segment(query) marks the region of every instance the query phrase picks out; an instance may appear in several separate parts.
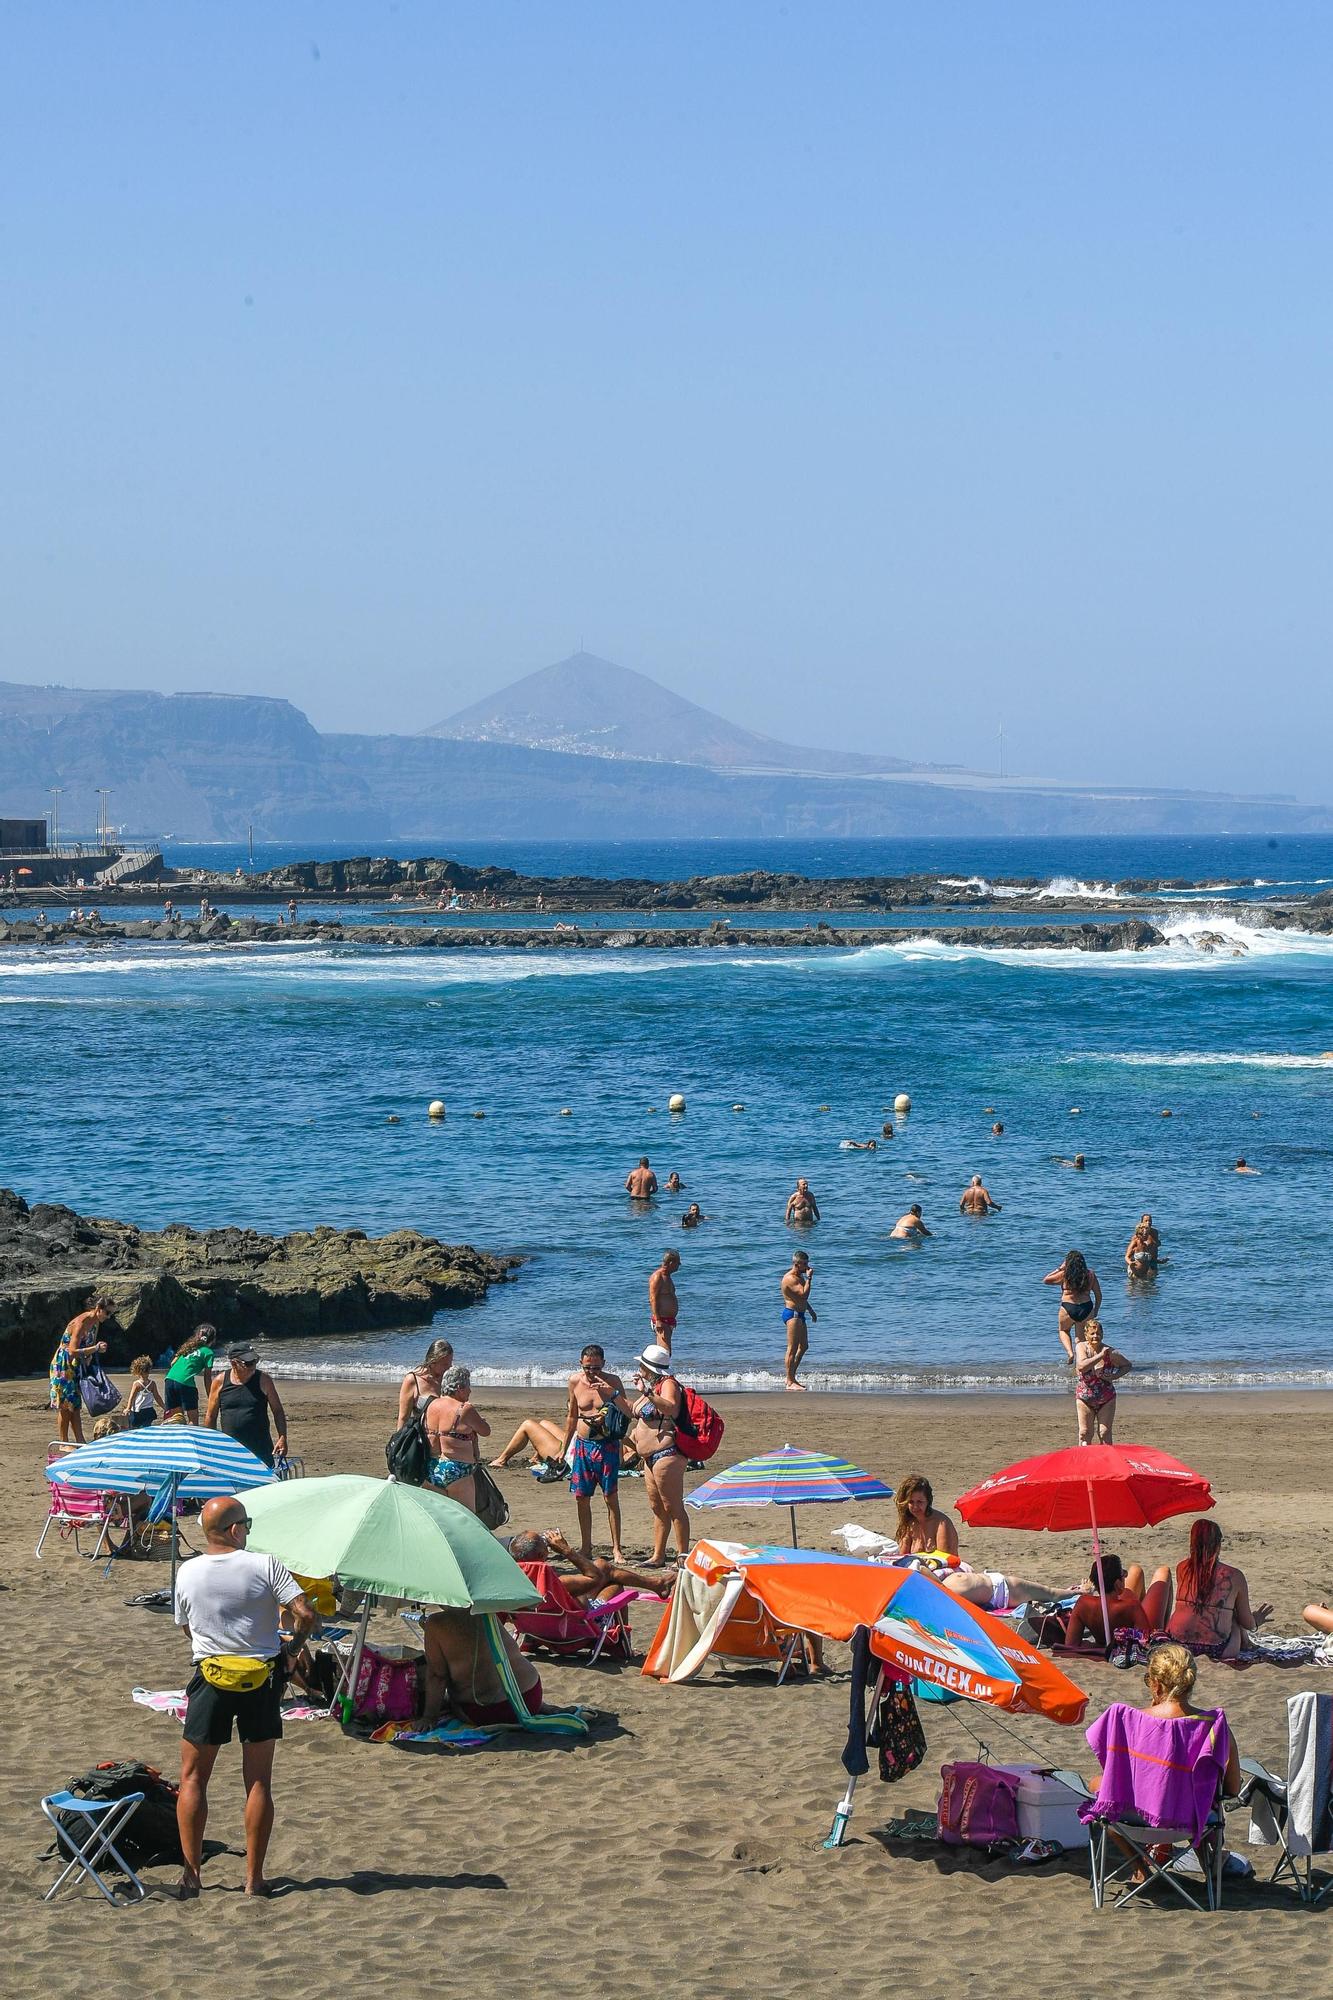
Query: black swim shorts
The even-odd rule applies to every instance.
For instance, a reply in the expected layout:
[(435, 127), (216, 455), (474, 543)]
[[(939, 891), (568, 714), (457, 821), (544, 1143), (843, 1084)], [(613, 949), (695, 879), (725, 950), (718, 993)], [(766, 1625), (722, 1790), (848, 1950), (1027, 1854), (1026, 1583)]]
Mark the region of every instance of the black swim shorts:
[(265, 1742), (283, 1736), (279, 1677), (276, 1667), (265, 1685), (249, 1692), (227, 1690), (213, 1686), (197, 1668), (187, 1687), (187, 1707), (183, 1729), (184, 1739), (198, 1746), (218, 1746), (231, 1742), (233, 1721), (241, 1743)]

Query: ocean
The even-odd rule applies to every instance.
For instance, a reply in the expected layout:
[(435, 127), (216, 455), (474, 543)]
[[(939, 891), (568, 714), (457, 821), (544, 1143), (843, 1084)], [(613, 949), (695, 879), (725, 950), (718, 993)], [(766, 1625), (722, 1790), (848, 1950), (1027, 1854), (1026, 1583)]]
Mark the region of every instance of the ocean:
[[(480, 1308), (441, 1317), (478, 1383), (557, 1384), (592, 1338), (623, 1368), (648, 1338), (646, 1277), (668, 1245), (681, 1251), (680, 1372), (704, 1389), (779, 1387), (783, 1341), (778, 1284), (794, 1243), (782, 1211), (797, 1174), (810, 1178), (825, 1218), (804, 1240), (815, 1268), (810, 1386), (913, 1390), (1068, 1386), (1055, 1331), (1058, 1292), (1040, 1281), (1072, 1245), (1082, 1248), (1104, 1284), (1106, 1336), (1136, 1363), (1124, 1395), (1160, 1389), (1333, 1383), (1332, 1316), (1319, 1288), (1300, 1280), (1301, 1244), (1323, 1240), (1333, 1135), (1333, 941), (1264, 929), (1213, 889), (1197, 903), (1169, 897), (1157, 918), (1178, 941), (1168, 953), (1099, 956), (890, 942), (861, 950), (692, 952), (415, 954), (347, 944), (0, 952), (0, 1031), (8, 1086), (0, 1105), (0, 1179), (25, 1195), (155, 1227), (172, 1220), (286, 1230), (322, 1222), (379, 1231), (405, 1225), (530, 1260)], [(959, 878), (1025, 875), (1102, 887), (1133, 876), (1245, 881), (1245, 902), (1333, 881), (1333, 838), (513, 844), (449, 852), (533, 871), (666, 877), (758, 867), (821, 875), (937, 871)], [(390, 1375), (423, 1351), (421, 1328), (275, 1348), (283, 1373)], [(1127, 1284), (1122, 1251), (1142, 1210), (1155, 1214), (1166, 1262), (1151, 1286)], [(621, 1191), (626, 1171), (646, 1152), (661, 1177), (676, 1168), (687, 1192), (636, 1214)], [(980, 1171), (1004, 1211), (982, 1222), (958, 1214), (959, 1192)], [(917, 1200), (934, 1235), (918, 1248), (887, 1240), (895, 1218)], [(900, 1091), (913, 1109), (874, 1155), (841, 1144), (875, 1135)], [(234, 868), (242, 849), (171, 849), (168, 860)], [(1246, 955), (1202, 957), (1188, 941), (1205, 928), (1231, 936)], [(709, 1220), (695, 1233), (678, 1227), (685, 1200), (698, 1200)], [(322, 850), (257, 847), (256, 867)], [(1081, 1175), (1056, 1163), (1078, 1151), (1088, 1159)], [(441, 1125), (425, 1117), (436, 1096), (449, 1106)], [(1261, 1178), (1230, 1171), (1243, 1153)]]

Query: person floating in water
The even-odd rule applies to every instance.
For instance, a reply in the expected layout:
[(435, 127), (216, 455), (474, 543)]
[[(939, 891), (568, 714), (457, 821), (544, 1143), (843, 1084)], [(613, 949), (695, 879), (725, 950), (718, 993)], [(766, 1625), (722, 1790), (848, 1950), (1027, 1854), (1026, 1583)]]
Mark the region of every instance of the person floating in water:
[(1151, 1213), (1145, 1212), (1136, 1226), (1125, 1252), (1125, 1263), (1130, 1276), (1140, 1277), (1151, 1275), (1158, 1267), (1160, 1248), (1160, 1233), (1153, 1224)]
[(1256, 1169), (1249, 1165), (1242, 1155), (1236, 1162), (1233, 1170), (1238, 1173), (1253, 1175), (1258, 1174), (1261, 1170)]
[(642, 1156), (635, 1168), (631, 1170), (623, 1185), (633, 1201), (647, 1201), (658, 1192), (658, 1182), (655, 1174), (651, 1169), (648, 1156)]
[(960, 1212), (974, 1216), (984, 1216), (992, 1212), (1001, 1212), (1001, 1205), (993, 1199), (979, 1174), (975, 1174), (960, 1198), (959, 1205)]
[(818, 1204), (806, 1178), (800, 1177), (787, 1202), (784, 1220), (787, 1225), (810, 1226), (818, 1223), (821, 1219)]
[(890, 1234), (892, 1239), (915, 1241), (930, 1237), (933, 1233), (926, 1228), (922, 1219), (922, 1208), (920, 1203), (913, 1203), (905, 1214), (899, 1218)]
[(684, 1191), (684, 1185), (677, 1171), (673, 1170), (668, 1176), (665, 1183), (665, 1190), (673, 1194)]
[(681, 1217), (681, 1227), (687, 1229), (697, 1228), (701, 1223), (706, 1222), (709, 1218), (703, 1214), (698, 1202), (692, 1202)]
[(1053, 1156), (1056, 1164), (1078, 1171), (1084, 1171), (1086, 1166), (1085, 1157), (1081, 1152), (1070, 1158), (1059, 1156)]
[(807, 1252), (798, 1250), (793, 1253), (792, 1264), (781, 1280), (782, 1316), (786, 1328), (785, 1385), (788, 1390), (802, 1390), (806, 1387), (797, 1380), (797, 1370), (808, 1349), (808, 1322), (817, 1322), (817, 1315), (809, 1302), (813, 1276)]
[(844, 1150), (853, 1150), (876, 1151), (878, 1147), (878, 1140), (872, 1139), (862, 1142), (847, 1140), (840, 1142), (840, 1148)]

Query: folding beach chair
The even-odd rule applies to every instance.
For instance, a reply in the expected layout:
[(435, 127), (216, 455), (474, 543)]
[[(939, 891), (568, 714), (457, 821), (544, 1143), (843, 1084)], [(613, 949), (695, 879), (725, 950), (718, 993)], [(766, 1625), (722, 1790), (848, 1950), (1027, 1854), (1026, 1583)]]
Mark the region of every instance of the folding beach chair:
[(1288, 1698), (1289, 1751), (1287, 1777), (1279, 1777), (1255, 1759), (1241, 1759), (1244, 1781), (1238, 1798), (1229, 1804), (1250, 1809), (1250, 1841), (1279, 1847), (1279, 1854), (1268, 1880), (1274, 1884), (1290, 1880), (1302, 1902), (1315, 1907), (1333, 1892), (1333, 1879), (1315, 1892), (1312, 1856), (1333, 1850), (1333, 1695), (1305, 1693)]
[[(42, 1900), (51, 1901), (72, 1873), (86, 1874), (109, 1903), (122, 1908), (147, 1896), (143, 1883), (115, 1845), (146, 1796), (142, 1791), (129, 1792), (118, 1798), (103, 1800), (82, 1798), (67, 1790), (43, 1797), (40, 1807), (55, 1831), (58, 1850), (68, 1852), (71, 1858)], [(109, 1863), (119, 1870), (131, 1885), (129, 1893), (121, 1896), (104, 1880), (101, 1870)], [(61, 1818), (62, 1814), (83, 1821), (83, 1828), (71, 1829)]]
[[(58, 1524), (59, 1539), (66, 1541), (72, 1539), (77, 1553), (95, 1560), (104, 1552), (113, 1523), (120, 1518), (120, 1509), (115, 1496), (80, 1492), (48, 1482), (49, 1510), (34, 1554), (40, 1558), (45, 1540), (52, 1526)], [(91, 1533), (95, 1528), (97, 1532), (96, 1545), (89, 1551), (82, 1550), (80, 1533)]]
[(538, 1606), (505, 1614), (525, 1653), (540, 1650), (571, 1659), (586, 1656), (586, 1664), (595, 1665), (604, 1654), (630, 1662), (634, 1654), (627, 1608), (642, 1595), (636, 1588), (619, 1589), (612, 1597), (595, 1601), (574, 1597), (564, 1577), (549, 1562), (537, 1560), (518, 1564), (541, 1594), (542, 1602)]
[[(1109, 1766), (1105, 1765), (1097, 1799), (1110, 1790), (1106, 1810), (1083, 1816), (1089, 1828), (1089, 1853), (1093, 1904), (1100, 1911), (1108, 1889), (1123, 1883), (1111, 1906), (1119, 1909), (1156, 1881), (1167, 1885), (1191, 1908), (1213, 1911), (1220, 1907), (1224, 1849), (1221, 1789), (1230, 1739), (1223, 1716), (1218, 1718), (1221, 1728), (1199, 1729), (1193, 1751), (1194, 1763), (1183, 1771), (1173, 1759), (1183, 1748), (1174, 1724), (1114, 1703), (1097, 1728), (1123, 1714), (1132, 1732), (1128, 1756), (1121, 1741), (1116, 1747), (1116, 1783), (1110, 1784)], [(1151, 1824), (1139, 1805), (1152, 1806), (1150, 1785), (1166, 1769), (1174, 1769), (1187, 1778), (1197, 1775), (1213, 1784), (1207, 1810), (1197, 1831), (1190, 1823)], [(1128, 1878), (1141, 1871), (1143, 1880), (1132, 1882)]]

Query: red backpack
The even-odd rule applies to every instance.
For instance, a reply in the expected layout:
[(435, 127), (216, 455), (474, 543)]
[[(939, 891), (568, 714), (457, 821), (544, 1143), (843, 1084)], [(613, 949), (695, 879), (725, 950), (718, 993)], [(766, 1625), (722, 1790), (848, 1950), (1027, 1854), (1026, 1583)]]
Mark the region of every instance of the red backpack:
[(681, 1395), (680, 1409), (676, 1420), (675, 1437), (677, 1448), (686, 1459), (697, 1464), (705, 1463), (715, 1454), (721, 1442), (725, 1427), (722, 1419), (709, 1403), (692, 1388), (679, 1384)]

